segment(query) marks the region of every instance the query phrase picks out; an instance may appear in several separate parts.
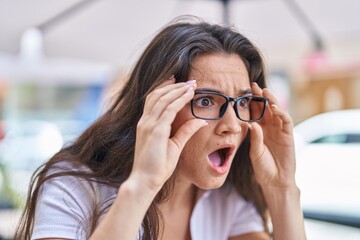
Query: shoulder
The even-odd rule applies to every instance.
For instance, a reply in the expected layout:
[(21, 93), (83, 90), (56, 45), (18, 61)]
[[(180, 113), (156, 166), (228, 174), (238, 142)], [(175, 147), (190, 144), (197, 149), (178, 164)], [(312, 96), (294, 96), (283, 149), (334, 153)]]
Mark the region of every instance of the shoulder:
[(80, 202), (86, 206), (91, 203), (99, 203), (109, 198), (115, 197), (117, 193), (117, 189), (115, 188), (99, 182), (95, 179), (83, 176), (82, 174), (91, 173), (91, 171), (88, 167), (84, 166), (76, 166), (68, 161), (63, 161), (52, 166), (45, 176), (50, 177), (47, 181), (46, 180), (40, 190), (42, 197), (51, 196), (59, 198), (63, 200)]
[[(104, 185), (92, 180), (77, 176), (77, 173), (90, 171), (90, 169), (83, 167), (77, 167), (68, 162), (62, 162), (50, 168), (46, 175), (49, 179), (44, 182), (39, 191), (38, 198), (36, 204), (34, 228), (34, 236), (41, 238), (56, 237), (65, 237), (63, 238), (75, 237), (74, 233), (83, 232), (86, 236), (89, 232), (89, 225), (91, 222), (91, 217), (98, 212), (102, 212), (106, 206), (110, 205), (115, 197), (117, 192), (114, 188)], [(46, 235), (36, 235), (41, 233)]]

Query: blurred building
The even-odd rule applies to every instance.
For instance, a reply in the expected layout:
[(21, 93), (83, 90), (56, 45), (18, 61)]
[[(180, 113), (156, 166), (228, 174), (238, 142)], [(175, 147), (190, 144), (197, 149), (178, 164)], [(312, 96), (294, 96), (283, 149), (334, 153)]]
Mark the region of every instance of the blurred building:
[(345, 66), (336, 66), (336, 67), (327, 65), (319, 66), (312, 69), (307, 66), (304, 68), (302, 73), (297, 72), (296, 76), (294, 76), (293, 87), (294, 100), (293, 105), (295, 109), (293, 118), (298, 122), (317, 114), (332, 111), (343, 109), (347, 109), (360, 108), (360, 64), (352, 64)]

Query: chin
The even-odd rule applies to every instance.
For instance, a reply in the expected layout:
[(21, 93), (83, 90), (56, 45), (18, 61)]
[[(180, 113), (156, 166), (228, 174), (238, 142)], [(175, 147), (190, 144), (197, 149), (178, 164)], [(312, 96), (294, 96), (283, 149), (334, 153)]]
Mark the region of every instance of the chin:
[(196, 184), (195, 185), (199, 188), (204, 190), (208, 190), (220, 188), (222, 186), (223, 186), (226, 180), (226, 178), (220, 177), (214, 177), (206, 181), (201, 181), (200, 183)]

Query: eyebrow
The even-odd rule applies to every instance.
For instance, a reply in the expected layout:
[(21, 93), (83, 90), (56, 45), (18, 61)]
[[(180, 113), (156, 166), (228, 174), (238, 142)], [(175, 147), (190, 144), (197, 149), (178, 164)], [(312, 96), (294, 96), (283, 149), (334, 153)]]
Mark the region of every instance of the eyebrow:
[[(224, 92), (214, 89), (208, 88), (198, 88), (194, 91), (196, 92), (197, 91), (207, 91), (215, 93), (217, 93), (225, 95)], [(246, 95), (253, 94), (253, 91), (249, 88), (250, 89), (240, 90), (239, 95), (240, 96)]]

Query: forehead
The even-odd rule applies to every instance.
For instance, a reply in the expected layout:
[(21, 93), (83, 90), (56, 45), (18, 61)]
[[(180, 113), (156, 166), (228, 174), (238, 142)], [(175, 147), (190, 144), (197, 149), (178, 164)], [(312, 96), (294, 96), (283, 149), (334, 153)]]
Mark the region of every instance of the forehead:
[(198, 88), (210, 88), (221, 91), (228, 94), (235, 95), (242, 91), (250, 88), (250, 84), (249, 75), (247, 70), (243, 61), (237, 54), (232, 54), (219, 53), (215, 54), (211, 54), (205, 55), (200, 56), (193, 60), (192, 64), (192, 68), (190, 72), (190, 79), (194, 79), (198, 81), (197, 82)]

